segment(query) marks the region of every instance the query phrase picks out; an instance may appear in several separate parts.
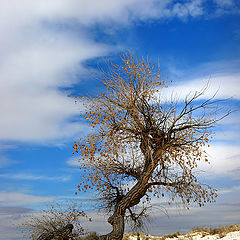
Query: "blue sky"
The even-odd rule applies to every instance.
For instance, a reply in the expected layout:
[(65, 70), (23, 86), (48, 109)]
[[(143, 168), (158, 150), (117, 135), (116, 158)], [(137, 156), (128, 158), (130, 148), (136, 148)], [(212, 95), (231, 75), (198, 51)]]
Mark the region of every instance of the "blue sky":
[[(75, 199), (82, 202), (84, 207), (90, 211), (94, 220), (88, 229), (106, 233), (109, 227), (102, 222), (102, 218), (94, 210), (88, 194), (79, 194), (76, 198), (74, 194), (80, 177), (80, 173), (71, 152), (73, 143), (76, 138), (88, 133), (89, 129), (79, 117), (81, 106), (74, 104), (74, 100), (66, 95), (78, 92), (82, 94), (88, 91), (93, 94), (97, 94), (99, 83), (88, 74), (97, 70), (97, 65), (103, 63), (104, 58), (115, 60), (120, 52), (130, 50), (139, 56), (149, 57), (152, 62), (159, 61), (163, 71), (173, 82), (168, 89), (167, 95), (174, 91), (181, 100), (189, 91), (200, 90), (209, 80), (210, 86), (205, 98), (209, 96), (218, 89), (217, 99), (232, 98), (225, 107), (239, 111), (240, 101), (240, 3), (236, 0), (188, 0), (184, 1), (168, 0), (59, 0), (46, 1), (27, 0), (2, 0), (0, 11), (0, 82), (0, 113), (0, 239), (20, 239), (19, 234), (11, 224), (12, 220), (19, 221), (21, 214), (35, 211), (48, 202), (54, 200)], [(195, 226), (215, 226), (234, 223), (239, 223), (240, 209), (240, 146), (239, 112), (234, 112), (219, 124), (211, 147), (208, 151), (212, 165), (200, 167), (206, 171), (201, 178), (219, 189), (219, 197), (216, 204), (199, 209), (194, 207), (189, 212), (180, 212), (174, 208), (169, 209), (169, 219), (160, 211), (153, 214), (153, 220), (148, 233), (157, 234), (178, 231), (186, 231)]]

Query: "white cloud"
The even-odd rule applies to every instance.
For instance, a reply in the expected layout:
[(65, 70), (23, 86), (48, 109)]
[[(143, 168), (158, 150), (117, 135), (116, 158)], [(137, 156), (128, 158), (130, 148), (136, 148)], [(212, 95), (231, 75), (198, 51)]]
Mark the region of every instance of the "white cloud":
[(28, 213), (30, 209), (20, 208), (16, 207), (10, 208), (12, 207), (1, 208), (0, 206), (0, 240), (7, 240), (5, 239), (12, 240), (18, 240), (20, 236), (21, 240), (23, 238), (21, 230), (17, 227), (19, 226), (15, 224), (19, 218), (21, 218), (23, 213)]
[(226, 125), (228, 130), (234, 128), (238, 128), (239, 131), (240, 129), (239, 130), (240, 126), (240, 112), (238, 111), (234, 111), (236, 112), (233, 112), (228, 116), (220, 121), (219, 124)]
[(85, 34), (79, 31), (77, 36), (70, 32), (58, 31), (55, 29), (50, 29), (43, 24), (51, 16), (57, 21), (54, 17), (57, 13), (63, 18), (64, 10), (66, 6), (55, 1), (48, 5), (46, 1), (26, 1), (4, 1), (1, 3), (0, 16), (0, 35), (3, 36), (0, 41), (0, 50), (2, 53), (0, 60), (0, 79), (1, 83), (0, 94), (0, 110), (3, 113), (0, 120), (0, 140), (40, 141), (45, 142), (53, 139), (64, 138), (71, 136), (82, 130), (84, 126), (70, 121), (72, 117), (78, 115), (80, 110), (78, 106), (73, 104), (73, 100), (66, 97), (67, 93), (60, 92), (59, 88), (64, 87), (69, 87), (78, 80), (74, 75), (79, 72), (85, 73), (81, 63), (90, 58), (104, 55), (109, 49), (105, 46), (94, 42)]
[(217, 17), (222, 15), (225, 14), (230, 14), (228, 13), (234, 14), (238, 14), (240, 13), (239, 8), (238, 1), (230, 0), (215, 0), (213, 1), (216, 5), (216, 11), (214, 15)]
[(59, 87), (71, 86), (76, 81), (67, 71), (74, 73), (81, 69), (81, 63), (86, 59), (103, 54), (106, 48), (103, 46), (92, 43), (82, 38), (78, 41), (72, 37), (72, 39), (65, 36), (57, 36), (53, 37), (42, 31), (38, 33), (46, 36), (47, 40), (39, 43), (36, 41), (26, 44), (21, 43), (14, 53), (10, 53), (5, 58), (4, 62), (0, 67), (0, 78), (2, 82), (0, 91), (1, 111), (3, 114), (0, 121), (0, 140), (16, 140), (35, 141), (66, 137), (82, 130), (82, 125), (69, 122), (70, 118), (78, 114), (80, 110), (78, 106), (73, 104), (73, 100), (66, 97), (67, 93), (60, 92)]
[(22, 206), (32, 204), (42, 203), (52, 201), (55, 199), (53, 197), (49, 197), (35, 196), (33, 195), (16, 192), (11, 192), (1, 191), (0, 194), (0, 205), (3, 206)]
[(222, 194), (220, 195), (224, 194), (228, 194), (233, 192), (237, 192), (240, 191), (240, 185), (236, 186), (234, 186), (229, 188), (225, 188), (218, 191), (218, 194)]
[(69, 181), (71, 177), (69, 176), (61, 176), (53, 177), (38, 175), (22, 174), (0, 174), (0, 178), (4, 178), (20, 180), (36, 180), (53, 181), (64, 182)]
[(4, 150), (14, 149), (18, 147), (16, 145), (6, 144), (1, 144), (0, 149), (0, 151), (6, 151)]
[[(207, 99), (213, 96), (217, 92), (215, 99), (224, 99), (231, 98), (238, 101), (240, 100), (240, 75), (238, 67), (239, 65), (239, 59), (231, 62), (215, 62), (207, 63), (190, 70), (179, 70), (174, 69), (174, 74), (180, 78), (179, 84), (171, 86), (163, 90), (163, 95), (167, 101), (173, 96), (180, 100), (184, 100), (187, 95), (196, 91), (199, 91), (208, 85), (208, 90), (199, 99)], [(205, 163), (200, 163), (199, 166), (205, 172), (207, 177), (214, 178), (222, 176), (229, 176), (234, 179), (239, 179), (240, 167), (240, 145), (239, 147), (240, 139), (240, 127), (239, 129), (240, 118), (239, 111), (232, 113), (220, 121), (218, 123), (213, 136), (213, 141), (210, 148), (205, 149), (209, 155), (210, 165)], [(220, 107), (219, 114), (223, 115), (229, 111), (233, 111), (238, 110), (239, 107), (234, 104), (230, 101), (226, 101), (221, 106), (221, 102), (217, 103)], [(183, 82), (182, 80), (184, 74), (188, 80)]]
[[(79, 80), (76, 74), (82, 74), (85, 70), (82, 64), (85, 60), (108, 54), (113, 48), (96, 42), (87, 31), (87, 27), (91, 26), (96, 23), (105, 25), (112, 24), (128, 24), (133, 21), (174, 17), (185, 18), (189, 16), (195, 17), (205, 14), (201, 0), (194, 0), (183, 3), (176, 3), (172, 0), (100, 0), (53, 0), (49, 1), (25, 0), (2, 0), (0, 11), (0, 50), (1, 54), (0, 61), (0, 79), (1, 83), (0, 94), (0, 110), (2, 114), (0, 121), (0, 140), (28, 141), (45, 142), (56, 139), (70, 137), (84, 129), (82, 125), (70, 122), (71, 118), (77, 115), (80, 109), (76, 107), (71, 99), (66, 98), (66, 94), (62, 92), (59, 88), (71, 86)], [(71, 28), (73, 22), (76, 28)]]
[(73, 167), (80, 167), (80, 163), (78, 159), (75, 157), (73, 157), (68, 160), (66, 161), (68, 162), (66, 162), (68, 166)]
[(194, 17), (198, 16), (203, 15), (204, 12), (202, 6), (202, 0), (194, 0), (196, 1), (191, 1), (184, 4), (180, 3), (176, 3), (173, 7), (173, 11), (172, 12), (177, 16), (181, 18), (181, 17), (185, 17), (190, 16)]
[(214, 0), (214, 1), (218, 6), (222, 7), (226, 7), (227, 5), (227, 7), (231, 6), (235, 5), (234, 4), (233, 0)]
[(216, 99), (220, 99), (233, 98), (239, 100), (240, 100), (240, 74), (228, 74), (230, 75), (225, 75), (212, 77), (207, 79), (206, 77), (202, 78), (198, 78), (188, 81), (179, 84), (174, 86), (171, 86), (163, 90), (163, 96), (167, 99), (171, 99), (172, 96), (175, 97), (180, 100), (184, 100), (189, 94), (190, 93), (194, 93), (195, 91), (199, 91), (203, 90), (204, 87), (208, 86), (208, 88), (203, 95), (198, 98), (200, 99), (204, 99), (211, 98), (216, 92)]
[(0, 168), (2, 168), (6, 167), (10, 165), (16, 164), (19, 162), (17, 161), (12, 160), (5, 156), (0, 153)]
[(237, 224), (238, 222), (240, 209), (239, 206), (239, 202), (235, 205), (230, 203), (222, 204), (209, 204), (208, 206), (200, 208), (201, 207), (190, 208), (190, 211), (180, 212), (176, 208), (175, 211), (171, 211), (168, 216), (164, 215), (160, 210), (155, 209), (151, 213), (150, 219), (151, 223), (148, 228), (149, 232), (155, 235), (160, 235), (160, 230), (162, 234), (166, 234), (170, 232), (174, 232), (178, 231), (182, 233), (187, 232), (196, 227), (210, 227), (215, 228), (224, 225)]
[(234, 145), (226, 144), (214, 143), (210, 148), (206, 149), (210, 163), (211, 164), (200, 162), (199, 165), (199, 169), (203, 170), (207, 175), (208, 177), (213, 178), (221, 176), (230, 176), (235, 179), (239, 178), (240, 168), (240, 146), (238, 145)]
[[(11, 2), (4, 0), (2, 3), (1, 13), (2, 17), (5, 21), (3, 22), (8, 22), (14, 17), (21, 20), (13, 24), (20, 26), (22, 21), (27, 21), (31, 20), (36, 21), (42, 20), (43, 18), (49, 21), (63, 21), (67, 19), (76, 19), (79, 23), (87, 25), (95, 23), (104, 23), (113, 21), (116, 23), (127, 23), (133, 19), (143, 19), (167, 17), (178, 15), (178, 12), (173, 10), (175, 5), (182, 6), (188, 10), (185, 14), (195, 16), (196, 10), (197, 8), (201, 8), (202, 0), (193, 0), (186, 3), (179, 4), (175, 4), (173, 0), (151, 0), (147, 1), (143, 0), (117, 0), (113, 1), (109, 0), (104, 0), (100, 1), (96, 0), (90, 0), (87, 2), (83, 0), (52, 0), (51, 2), (44, 0), (45, 1), (29, 0), (24, 0), (20, 3), (16, 0), (12, 0)], [(183, 16), (180, 13), (179, 16)]]
[(0, 168), (4, 167), (8, 165), (8, 159), (4, 156), (0, 155)]
[(234, 130), (217, 132), (215, 135), (214, 139), (216, 140), (225, 141), (223, 140), (228, 141), (233, 141), (240, 140), (240, 133), (239, 129), (236, 129)]

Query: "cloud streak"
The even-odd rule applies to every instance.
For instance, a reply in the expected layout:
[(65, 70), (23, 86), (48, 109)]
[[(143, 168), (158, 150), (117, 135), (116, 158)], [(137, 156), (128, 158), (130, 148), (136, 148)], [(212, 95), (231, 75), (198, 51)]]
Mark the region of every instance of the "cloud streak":
[(213, 143), (210, 148), (205, 149), (208, 155), (208, 158), (210, 162), (210, 164), (203, 162), (201, 162), (197, 165), (199, 166), (199, 170), (204, 172), (204, 176), (208, 178), (214, 178), (224, 176), (229, 176), (234, 179), (239, 179), (240, 167), (240, 149), (239, 145), (234, 145), (227, 143)]
[(0, 206), (6, 206), (4, 207), (11, 206), (26, 206), (31, 204), (35, 204), (53, 201), (55, 199), (52, 197), (48, 197), (36, 196), (28, 194), (26, 194), (18, 192), (11, 192), (1, 191), (0, 194)]
[(14, 179), (17, 180), (37, 180), (52, 181), (65, 182), (70, 180), (72, 178), (69, 176), (61, 176), (53, 177), (37, 175), (21, 174), (0, 174), (0, 178)]
[(198, 99), (208, 99), (212, 97), (216, 94), (215, 99), (223, 99), (232, 98), (240, 101), (239, 81), (240, 83), (240, 74), (230, 74), (228, 75), (224, 75), (207, 78), (206, 77), (193, 79), (177, 85), (171, 86), (163, 90), (163, 97), (167, 100), (171, 99), (172, 97), (180, 101), (184, 100), (188, 95), (197, 91), (200, 92), (206, 87), (207, 87), (206, 91)]
[(8, 158), (0, 153), (0, 168), (4, 168), (14, 164), (17, 164), (18, 162), (19, 161), (14, 161)]
[(69, 159), (68, 159), (66, 163), (67, 163), (68, 166), (73, 167), (80, 167), (81, 165), (78, 158), (74, 157), (73, 157)]
[(18, 240), (23, 235), (21, 231), (18, 227), (18, 223), (19, 219), (22, 219), (22, 215), (31, 212), (31, 209), (27, 208), (17, 207), (0, 207), (0, 240), (7, 240), (5, 239), (14, 240)]

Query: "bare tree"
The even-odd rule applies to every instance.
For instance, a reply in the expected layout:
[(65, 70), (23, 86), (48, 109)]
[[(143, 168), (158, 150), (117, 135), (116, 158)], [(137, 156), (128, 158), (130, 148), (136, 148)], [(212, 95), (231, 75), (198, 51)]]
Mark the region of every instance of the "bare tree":
[[(175, 200), (180, 201), (187, 207), (192, 203), (197, 203), (200, 207), (209, 202), (213, 202), (217, 196), (216, 190), (205, 184), (200, 183), (195, 174), (195, 170), (198, 166), (199, 161), (208, 161), (206, 153), (202, 148), (208, 144), (212, 129), (218, 121), (216, 103), (214, 97), (207, 100), (200, 100), (207, 88), (199, 92), (194, 92), (188, 95), (183, 102), (174, 100), (162, 101), (162, 90), (167, 87), (166, 82), (162, 79), (159, 67), (152, 64), (147, 60), (135, 58), (132, 54), (126, 53), (121, 55), (121, 64), (107, 63), (107, 70), (102, 71), (100, 79), (105, 87), (97, 97), (85, 96), (79, 97), (80, 101), (85, 104), (87, 109), (84, 116), (94, 131), (74, 144), (74, 153), (80, 154), (79, 161), (84, 175), (78, 187), (79, 191), (87, 191), (93, 189), (98, 192), (106, 207), (111, 210), (112, 214), (108, 220), (114, 230), (101, 238), (105, 239), (122, 239), (124, 231), (126, 216), (130, 217), (133, 221), (139, 223), (140, 217), (145, 215), (146, 203), (151, 203), (152, 197), (161, 198), (166, 197), (170, 203)], [(137, 214), (134, 209), (139, 203), (143, 203), (143, 209)]]

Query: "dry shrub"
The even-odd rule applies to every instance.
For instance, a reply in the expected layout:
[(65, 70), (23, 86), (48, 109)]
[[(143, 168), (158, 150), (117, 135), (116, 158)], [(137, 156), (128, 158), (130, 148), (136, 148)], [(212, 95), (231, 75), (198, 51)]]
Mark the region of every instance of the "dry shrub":
[(226, 234), (230, 232), (239, 231), (240, 231), (240, 224), (235, 225), (223, 226), (216, 228), (209, 228), (197, 227), (191, 230), (191, 233), (197, 233), (195, 232), (203, 233), (212, 234), (210, 235), (219, 234)]
[(68, 224), (72, 224), (74, 226), (73, 233), (73, 239), (77, 240), (82, 234), (86, 233), (81, 225), (81, 219), (84, 218), (90, 221), (92, 219), (87, 217), (86, 213), (80, 210), (80, 206), (76, 203), (67, 203), (62, 205), (59, 203), (52, 203), (47, 206), (46, 210), (42, 210), (39, 214), (32, 214), (31, 218), (27, 217), (25, 222), (22, 225), (26, 237), (31, 240), (36, 240), (41, 234), (45, 233), (49, 233), (55, 231), (64, 227)]
[(91, 232), (89, 233), (85, 236), (84, 237), (80, 237), (79, 240), (99, 240), (99, 237), (97, 233), (95, 232)]
[(239, 231), (240, 231), (240, 224), (235, 225), (223, 226), (213, 229), (213, 234), (226, 234), (230, 232)]
[(192, 228), (191, 233), (205, 233), (212, 234), (213, 233), (213, 229), (208, 227), (204, 228), (202, 227), (197, 227), (193, 229)]
[(168, 238), (174, 238), (179, 236), (180, 235), (182, 234), (180, 232), (176, 232), (172, 234), (164, 235), (164, 236), (160, 238), (160, 240), (164, 240)]

